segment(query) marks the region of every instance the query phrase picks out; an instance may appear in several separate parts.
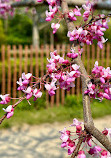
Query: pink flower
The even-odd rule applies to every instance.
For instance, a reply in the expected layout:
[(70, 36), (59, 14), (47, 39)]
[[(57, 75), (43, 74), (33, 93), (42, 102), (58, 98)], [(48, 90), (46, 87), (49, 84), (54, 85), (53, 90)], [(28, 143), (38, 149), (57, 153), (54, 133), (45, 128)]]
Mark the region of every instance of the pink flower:
[(77, 5), (76, 8), (73, 10), (75, 15), (77, 16), (81, 16), (80, 10), (81, 10), (81, 8), (79, 9)]
[(70, 20), (75, 21), (78, 19), (74, 16), (74, 12), (72, 11), (68, 13), (68, 18), (69, 16)]
[(108, 131), (108, 135), (111, 139), (111, 128), (104, 128)]
[(80, 150), (78, 153), (78, 154), (77, 158), (86, 158), (84, 151)]
[(50, 96), (51, 96), (55, 95), (55, 90), (57, 89), (55, 85), (55, 81), (52, 81), (51, 84), (45, 84), (45, 88), (47, 89)]
[(37, 0), (37, 2), (43, 2), (45, 0)]
[(46, 21), (51, 21), (52, 19), (53, 17), (54, 19), (54, 13), (52, 12), (48, 12), (46, 9)]
[[(20, 86), (16, 89), (19, 90), (24, 90), (26, 87), (26, 83), (24, 86), (22, 79), (20, 77), (18, 82), (17, 80), (17, 84)], [(28, 83), (28, 82), (27, 81), (27, 83)]]
[(38, 91), (37, 87), (36, 90), (35, 88), (33, 92), (34, 98), (34, 102), (38, 97), (39, 99), (42, 95), (42, 91), (41, 93), (39, 89)]
[(0, 96), (2, 100), (1, 102), (0, 100), (0, 104), (8, 104), (6, 103), (10, 102), (11, 97), (10, 99), (9, 94), (4, 94), (6, 95), (0, 95)]
[(60, 130), (61, 135), (60, 139), (64, 142), (68, 142), (67, 141), (69, 138), (69, 133), (68, 135), (67, 131), (65, 127), (61, 132)]
[(73, 124), (70, 125), (73, 126), (77, 126), (83, 124), (83, 122), (79, 122), (75, 117), (73, 120)]
[(101, 158), (110, 158), (106, 156), (108, 156), (108, 152), (105, 150), (104, 149), (101, 153)]
[(27, 100), (31, 98), (33, 93), (33, 89), (29, 86), (26, 90), (23, 90), (24, 93), (26, 93), (26, 98)]
[(53, 23), (52, 22), (51, 27), (53, 30), (53, 34), (55, 34), (57, 30), (58, 28), (59, 30), (60, 24), (59, 23), (55, 23), (57, 24)]
[(12, 117), (14, 113), (14, 109), (12, 105), (10, 105), (5, 109), (3, 108), (4, 111), (7, 112), (7, 119), (11, 117), (11, 115)]
[(47, 0), (48, 4), (52, 6), (54, 6), (56, 4), (56, 0)]

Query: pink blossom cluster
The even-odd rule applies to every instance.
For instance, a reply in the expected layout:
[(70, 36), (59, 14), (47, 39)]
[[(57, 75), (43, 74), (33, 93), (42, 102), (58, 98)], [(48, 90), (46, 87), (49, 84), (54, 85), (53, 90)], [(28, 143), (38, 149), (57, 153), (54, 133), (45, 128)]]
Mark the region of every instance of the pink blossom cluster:
[[(77, 141), (78, 143), (80, 136), (81, 138), (81, 134), (84, 137), (83, 142), (84, 143), (82, 149), (80, 149), (78, 153), (77, 158), (86, 158), (86, 154), (85, 151), (87, 151), (87, 153), (94, 157), (106, 158), (110, 158), (111, 156), (109, 152), (101, 148), (100, 146), (93, 144), (94, 142), (93, 137), (89, 134), (85, 132), (82, 128), (82, 126), (83, 122), (79, 122), (75, 117), (73, 120), (73, 124), (69, 126), (72, 127), (70, 126), (74, 126), (76, 127), (76, 131), (71, 132), (69, 129), (68, 131), (65, 127), (61, 132), (60, 130), (61, 135), (60, 139), (62, 140), (61, 148), (64, 148), (68, 150), (68, 155), (71, 155), (74, 151), (76, 149)], [(108, 135), (109, 134), (111, 138), (111, 129), (107, 129), (107, 128), (102, 132), (104, 135)], [(86, 149), (88, 150), (85, 150)]]
[[(24, 94), (25, 92), (25, 96), (27, 97), (25, 97), (27, 100), (31, 98), (33, 95), (34, 97), (34, 101), (36, 101), (36, 99), (41, 97), (42, 95), (42, 91), (41, 93), (40, 89), (34, 88), (30, 86), (29, 86), (32, 76), (31, 72), (30, 74), (29, 72), (28, 74), (22, 73), (22, 77), (19, 78), (19, 82), (18, 80), (17, 83), (19, 86), (17, 89), (17, 90), (21, 90)], [(14, 99), (10, 97), (9, 98), (9, 94), (4, 94), (6, 95), (0, 95), (0, 96), (2, 100), (1, 102), (0, 100), (0, 104), (7, 104), (9, 103), (11, 99)], [(14, 110), (13, 105), (9, 105), (6, 109), (3, 108), (4, 111), (7, 112), (7, 118), (9, 118), (14, 114)]]
[(77, 5), (75, 9), (74, 7), (74, 9), (69, 11), (68, 16), (70, 20), (75, 21), (78, 19), (74, 16), (81, 16), (81, 11), (80, 13), (81, 9), (82, 8), (79, 9)]
[(68, 31), (67, 37), (68, 36), (70, 41), (78, 40), (78, 42), (82, 45), (84, 44), (91, 45), (95, 39), (99, 42), (97, 43), (100, 48), (102, 49), (103, 47), (103, 43), (104, 43), (108, 40), (105, 40), (103, 36), (104, 34), (104, 30), (105, 32), (107, 28), (108, 30), (108, 26), (107, 24), (108, 20), (104, 19), (105, 20), (99, 20), (95, 22), (93, 22), (87, 26), (83, 28), (81, 27), (80, 26), (77, 30), (76, 28), (72, 31)]
[[(47, 64), (48, 72), (52, 81), (50, 84), (46, 84), (45, 87), (48, 91), (51, 96), (55, 94), (54, 90), (58, 89), (57, 88), (56, 85), (60, 86), (60, 88), (70, 90), (70, 88), (75, 86), (74, 83), (75, 79), (80, 76), (79, 66), (77, 64), (73, 64), (71, 65), (69, 61), (69, 60), (63, 58), (65, 57), (60, 57), (60, 55), (57, 55), (57, 51), (55, 51), (50, 53), (51, 58), (49, 59), (47, 59), (49, 63)], [(74, 53), (73, 52), (73, 57), (71, 58), (76, 58), (78, 56), (76, 52), (74, 57)], [(64, 68), (61, 66), (66, 66), (66, 69), (62, 69)]]
[[(56, 49), (55, 51), (50, 53), (51, 58), (46, 60), (48, 60), (47, 69), (48, 67), (47, 75), (49, 75), (51, 79), (51, 82), (47, 82), (42, 80), (42, 78), (37, 78), (35, 77), (30, 73), (24, 74), (26, 73), (22, 73), (22, 75), (17, 82), (18, 86), (17, 90), (21, 91), (26, 95), (24, 95), (27, 100), (29, 100), (33, 95), (34, 97), (34, 101), (36, 101), (36, 99), (41, 97), (42, 95), (41, 88), (41, 84), (44, 84), (44, 86), (48, 92), (50, 96), (51, 96), (55, 95), (55, 91), (60, 85), (60, 88), (69, 90), (72, 87), (74, 87), (74, 82), (77, 77), (80, 77), (79, 67), (77, 64), (73, 64), (71, 65), (69, 60), (65, 59), (59, 55), (58, 56)], [(6, 95), (0, 95), (0, 97), (2, 100), (1, 99), (0, 104), (8, 104), (12, 98), (8, 96), (10, 95), (8, 94), (4, 94)], [(13, 114), (14, 108), (13, 110), (13, 105), (9, 105), (6, 109), (3, 108), (4, 111), (7, 112), (7, 118), (10, 118)], [(67, 54), (68, 57), (72, 59), (76, 58), (79, 55), (73, 51), (75, 50), (71, 50), (72, 53)], [(30, 86), (31, 80), (33, 78), (34, 78), (37, 80), (32, 86)], [(35, 88), (38, 81), (39, 82), (40, 88), (39, 89)], [(18, 99), (20, 99), (19, 97)], [(71, 55), (72, 54), (72, 57)]]
[(12, 9), (10, 4), (8, 3), (11, 1), (7, 0), (1, 0), (0, 3), (0, 16), (4, 17), (5, 19), (7, 16), (7, 14), (13, 16), (14, 12), (14, 9)]
[[(60, 130), (61, 136), (60, 138), (62, 141), (61, 147), (63, 148), (66, 148), (68, 151), (68, 155), (71, 155), (74, 151), (76, 147), (76, 141), (75, 143), (76, 139), (77, 139), (79, 138), (72, 139), (72, 136), (73, 138), (76, 134), (73, 134), (73, 131), (72, 134), (70, 130), (66, 130), (66, 128), (64, 128), (61, 132)], [(70, 126), (75, 126), (76, 127), (77, 138), (79, 136), (82, 130), (82, 126), (80, 126), (84, 123), (78, 121), (77, 119), (73, 119), (73, 124)]]
[(16, 82), (18, 83), (16, 84), (19, 84), (18, 90), (22, 90), (26, 95), (26, 99), (28, 100), (29, 99), (33, 96), (34, 96), (34, 102), (38, 97), (39, 99), (42, 95), (42, 91), (41, 93), (40, 89), (35, 88), (35, 89), (32, 87), (27, 85), (30, 83), (32, 75), (31, 73), (25, 74), (26, 73), (22, 73), (22, 77), (18, 79), (20, 80)]
[[(104, 97), (105, 98), (109, 100), (111, 100), (111, 84), (109, 82), (111, 78), (111, 72), (110, 67), (108, 67), (105, 69), (104, 67), (100, 66), (98, 66), (98, 62), (96, 60), (94, 67), (92, 71), (92, 75), (93, 83), (92, 82), (88, 83), (88, 88), (85, 92), (85, 94), (89, 94), (89, 96), (95, 98), (99, 98), (101, 101)], [(95, 85), (95, 83), (97, 79), (99, 83), (96, 83)]]
[(84, 21), (87, 21), (89, 17), (93, 11), (93, 3), (92, 3), (88, 1), (87, 2), (87, 3), (82, 5), (82, 7), (85, 11), (83, 14)]
[(14, 111), (13, 105), (9, 105), (6, 109), (3, 108), (4, 111), (7, 112), (7, 119), (11, 117), (12, 115), (13, 117)]
[(51, 27), (53, 29), (53, 33), (54, 35), (57, 31), (58, 28), (59, 30), (60, 24), (58, 23), (53, 23), (52, 22)]

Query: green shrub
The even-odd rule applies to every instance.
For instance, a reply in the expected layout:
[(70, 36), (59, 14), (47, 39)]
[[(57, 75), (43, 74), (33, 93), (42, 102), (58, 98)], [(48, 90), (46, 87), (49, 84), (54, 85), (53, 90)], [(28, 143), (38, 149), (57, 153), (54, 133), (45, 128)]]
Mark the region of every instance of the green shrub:
[(82, 95), (77, 96), (75, 95), (67, 95), (65, 99), (64, 107), (65, 106), (66, 107), (82, 107)]

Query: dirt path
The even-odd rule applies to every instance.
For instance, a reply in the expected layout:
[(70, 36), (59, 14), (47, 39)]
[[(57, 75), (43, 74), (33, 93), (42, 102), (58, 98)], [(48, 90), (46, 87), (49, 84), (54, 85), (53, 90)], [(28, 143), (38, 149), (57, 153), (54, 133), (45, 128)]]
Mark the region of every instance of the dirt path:
[[(17, 127), (10, 128), (12, 129), (2, 130), (0, 132), (0, 158), (64, 158), (68, 157), (67, 154), (67, 152), (63, 149), (60, 148), (61, 140), (59, 139), (60, 135), (58, 131), (62, 130), (64, 127), (68, 127), (72, 122), (68, 122), (61, 124), (62, 123), (46, 124), (39, 125), (33, 126), (25, 125), (21, 127), (17, 128)], [(105, 127), (111, 128), (111, 116), (108, 116), (106, 117), (94, 120), (95, 125), (98, 129), (102, 130)]]

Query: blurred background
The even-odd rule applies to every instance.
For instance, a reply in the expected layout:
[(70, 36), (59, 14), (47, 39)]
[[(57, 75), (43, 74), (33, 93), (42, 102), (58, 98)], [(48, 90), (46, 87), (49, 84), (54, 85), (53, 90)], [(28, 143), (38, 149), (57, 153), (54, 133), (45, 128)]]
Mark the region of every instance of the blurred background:
[[(20, 103), (16, 108), (14, 112), (14, 116), (10, 120), (6, 120), (2, 123), (0, 127), (1, 131), (1, 140), (0, 138), (1, 149), (0, 156), (4, 158), (10, 157), (11, 158), (15, 157), (16, 158), (22, 157), (29, 158), (48, 158), (52, 157), (64, 158), (68, 154), (62, 149), (60, 149), (59, 133), (58, 131), (71, 124), (73, 118), (83, 119), (82, 99), (81, 90), (81, 80), (78, 78), (75, 82), (75, 87), (68, 91), (60, 90), (58, 89), (55, 96), (50, 97), (46, 91), (42, 88), (44, 90), (42, 98), (34, 102), (32, 97), (30, 100), (31, 105), (25, 100)], [(67, 36), (67, 28), (65, 22), (61, 20), (61, 25), (56, 34), (52, 34), (51, 23), (45, 21), (45, 11), (49, 6), (43, 6), (35, 8), (30, 9), (27, 11), (23, 8), (17, 8), (13, 17), (9, 17), (6, 19), (0, 18), (0, 86), (0, 94), (10, 94), (14, 98), (22, 96), (22, 93), (17, 91), (17, 86), (16, 82), (24, 71), (26, 73), (30, 72), (37, 77), (43, 76), (46, 72), (47, 57), (49, 59), (50, 52), (56, 49), (60, 55), (66, 54), (70, 49), (69, 40)], [(93, 46), (84, 46), (83, 51), (82, 58), (89, 76), (96, 60), (101, 65), (107, 68), (107, 66), (111, 67), (111, 22), (109, 22), (109, 28), (104, 35), (105, 39), (108, 38), (108, 42), (104, 44), (103, 48), (104, 49), (100, 50), (95, 40)], [(107, 120), (108, 127), (110, 125), (111, 105), (110, 101), (104, 99), (101, 103), (100, 101), (91, 99), (92, 115), (94, 119), (100, 119), (95, 122), (98, 127), (100, 123), (100, 130), (107, 123), (103, 120)], [(103, 13), (106, 15), (110, 13), (110, 11), (106, 9), (102, 10), (96, 10), (95, 14)], [(1, 117), (4, 113), (2, 109), (6, 107), (5, 105), (0, 105), (0, 115)], [(81, 16), (75, 24), (77, 26), (82, 19)], [(111, 1), (104, 1), (105, 3), (109, 3), (111, 6)], [(53, 22), (56, 23), (57, 19), (53, 20)], [(15, 103), (13, 100), (11, 104)], [(74, 6), (70, 6), (71, 9)], [(106, 117), (103, 119), (100, 117)], [(7, 149), (7, 153), (5, 152)]]

